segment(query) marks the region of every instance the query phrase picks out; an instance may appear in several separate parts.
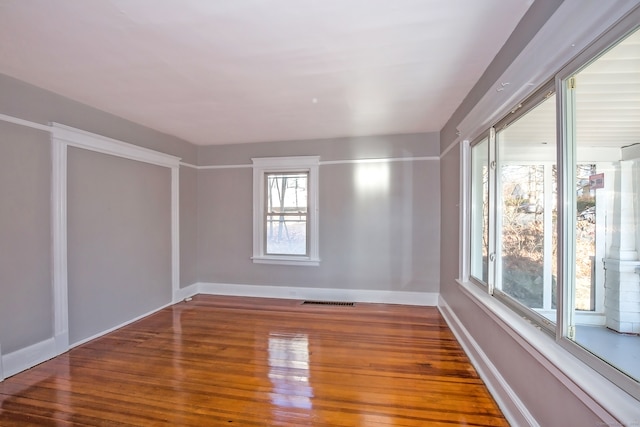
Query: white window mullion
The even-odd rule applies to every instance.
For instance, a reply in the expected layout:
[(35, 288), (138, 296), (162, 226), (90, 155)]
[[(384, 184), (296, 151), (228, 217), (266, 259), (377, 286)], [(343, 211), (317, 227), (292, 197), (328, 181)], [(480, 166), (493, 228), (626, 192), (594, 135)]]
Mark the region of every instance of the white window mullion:
[(471, 185), (473, 184), (471, 172), (471, 148), (470, 141), (464, 140), (461, 144), (460, 170), (462, 175), (460, 185), (460, 204), (461, 208), (459, 221), (460, 225), (459, 241), (459, 257), (461, 261), (459, 265), (459, 277), (464, 282), (469, 281), (472, 269), (471, 264), (475, 258), (471, 256), (471, 250), (478, 250), (475, 248), (471, 248), (471, 242), (470, 233), (477, 228), (477, 224), (470, 224), (473, 218), (471, 214)]
[(575, 259), (576, 199), (575, 191), (576, 173), (575, 115), (575, 92), (572, 87), (574, 79), (570, 78), (561, 82), (561, 86), (558, 91), (558, 109), (561, 119), (558, 134), (558, 255), (558, 266), (561, 267), (558, 276), (558, 289), (557, 334), (559, 339), (565, 336), (571, 338), (575, 336), (575, 288), (574, 284), (575, 272)]
[(500, 216), (498, 210), (498, 199), (497, 194), (498, 184), (497, 180), (498, 172), (496, 145), (496, 136), (495, 129), (491, 127), (489, 135), (489, 179), (489, 198), (488, 253), (488, 290), (489, 294), (493, 294), (498, 279), (497, 274), (497, 261), (499, 257), (498, 240), (498, 236), (500, 228), (498, 222)]
[(544, 194), (543, 228), (544, 232), (543, 243), (544, 262), (543, 271), (543, 311), (552, 310), (553, 280), (552, 258), (553, 258), (553, 235), (554, 231), (553, 226), (553, 179), (552, 168), (553, 164), (545, 163), (543, 166), (544, 182), (543, 180)]

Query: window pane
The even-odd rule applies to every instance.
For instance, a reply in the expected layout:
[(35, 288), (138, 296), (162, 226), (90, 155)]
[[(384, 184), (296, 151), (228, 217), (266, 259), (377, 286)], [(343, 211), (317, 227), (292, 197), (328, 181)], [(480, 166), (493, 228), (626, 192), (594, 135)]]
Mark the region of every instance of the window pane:
[(567, 123), (575, 156), (568, 168), (575, 171), (575, 191), (571, 195), (569, 215), (573, 216), (569, 222), (572, 229), (569, 262), (576, 267), (573, 277), (569, 277), (569, 337), (594, 354), (635, 379), (640, 381), (640, 260), (640, 107), (640, 30), (630, 36), (573, 76), (573, 83), (568, 90), (569, 117), (575, 117), (574, 122)]
[(306, 237), (307, 233), (307, 225), (306, 216), (295, 216), (267, 215), (267, 228), (266, 251), (267, 254), (305, 255), (307, 251)]
[(266, 174), (267, 195), (265, 220), (266, 246), (266, 254), (293, 255), (304, 255), (308, 254), (307, 245), (307, 210), (308, 202), (307, 195), (308, 173), (270, 173)]
[(486, 138), (479, 143), (473, 146), (471, 152), (471, 169), (472, 176), (471, 181), (471, 224), (470, 228), (471, 234), (471, 260), (470, 275), (486, 284), (488, 281), (488, 222), (489, 196), (488, 192), (489, 166), (489, 159), (488, 155), (489, 145), (489, 140)]
[(527, 307), (535, 310), (555, 322), (556, 282), (556, 166), (556, 143), (555, 96), (552, 95), (507, 127), (496, 134), (498, 150), (498, 205), (497, 227), (499, 238), (496, 279), (495, 287)]

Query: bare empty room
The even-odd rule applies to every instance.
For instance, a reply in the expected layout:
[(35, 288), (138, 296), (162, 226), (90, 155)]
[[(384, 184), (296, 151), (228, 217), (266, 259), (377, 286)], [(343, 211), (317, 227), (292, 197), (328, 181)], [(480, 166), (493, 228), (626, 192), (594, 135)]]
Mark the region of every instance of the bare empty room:
[(1, 0), (0, 9), (0, 425), (254, 425), (375, 426), (405, 425), (640, 426), (640, 3), (636, 0), (393, 0), (271, 0), (154, 2), (146, 0)]

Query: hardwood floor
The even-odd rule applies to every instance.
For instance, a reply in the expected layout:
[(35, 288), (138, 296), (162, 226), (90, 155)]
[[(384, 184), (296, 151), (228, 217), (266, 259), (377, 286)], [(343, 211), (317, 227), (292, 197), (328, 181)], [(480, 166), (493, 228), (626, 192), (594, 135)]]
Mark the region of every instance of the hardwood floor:
[(0, 382), (0, 426), (63, 425), (282, 426), (507, 426), (506, 421), (436, 308), (359, 303), (352, 307), (302, 305), (300, 301), (199, 295), (74, 349), (50, 361)]

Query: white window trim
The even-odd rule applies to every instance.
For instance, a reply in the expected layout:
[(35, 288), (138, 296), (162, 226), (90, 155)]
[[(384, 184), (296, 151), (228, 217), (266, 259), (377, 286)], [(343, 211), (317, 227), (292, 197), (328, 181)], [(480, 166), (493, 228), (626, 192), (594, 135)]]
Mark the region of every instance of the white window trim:
[[(523, 347), (534, 346), (537, 350), (551, 373), (559, 366), (558, 372), (568, 377), (571, 382), (568, 386), (576, 396), (585, 395), (623, 423), (631, 425), (638, 422), (638, 401), (640, 397), (639, 383), (591, 353), (566, 337), (566, 312), (560, 308), (565, 306), (563, 292), (558, 292), (559, 317), (555, 328), (556, 334), (553, 341), (546, 339), (539, 341), (526, 335), (526, 329), (541, 329), (525, 320), (526, 324), (522, 323), (522, 317), (502, 300), (498, 303), (498, 298), (493, 298), (462, 273), (468, 272), (469, 265), (461, 265), (459, 269), (461, 276), (458, 283), (463, 291), (475, 297), (471, 299), (485, 310), (499, 309), (504, 316), (500, 316), (513, 334), (524, 337)], [(592, 16), (585, 20), (575, 19), (576, 25), (583, 25), (584, 29), (580, 33), (585, 37), (577, 37), (578, 45), (589, 47), (577, 55), (556, 53), (554, 65), (564, 63), (559, 71), (553, 67), (546, 67), (548, 72), (541, 70), (538, 78), (555, 76), (558, 111), (564, 113), (562, 97), (564, 93), (563, 82), (580, 68), (637, 26), (640, 7), (636, 2), (610, 4), (604, 3), (590, 3), (597, 9), (602, 8), (602, 13), (587, 12)], [(479, 135), (492, 122), (505, 115), (506, 108), (491, 108), (485, 100), (495, 95), (489, 92), (462, 121), (458, 127), (462, 141), (470, 141), (474, 135)], [(584, 14), (586, 9), (578, 0), (566, 0), (550, 21), (567, 22), (557, 17), (574, 12), (574, 18)], [(462, 171), (461, 180), (469, 189), (462, 192), (462, 208), (466, 213), (470, 209), (470, 163), (466, 163), (467, 168)], [(470, 259), (470, 248), (469, 239), (464, 239), (460, 248), (459, 260), (468, 264)], [(565, 137), (560, 129), (558, 135), (558, 148), (565, 147)], [(470, 144), (464, 143), (461, 156), (471, 156)], [(558, 251), (566, 241), (559, 227)], [(536, 86), (531, 84), (531, 90), (523, 94), (521, 99), (525, 99), (532, 95)], [(565, 280), (558, 274), (558, 290), (564, 289)], [(548, 50), (541, 48), (537, 55), (525, 55), (535, 59), (545, 56), (538, 54)], [(562, 161), (558, 161), (558, 175), (562, 176)], [(565, 217), (559, 203), (558, 218)], [(562, 126), (565, 117), (561, 116), (557, 126)], [(562, 360), (567, 358), (573, 358), (574, 364)], [(549, 49), (557, 49), (556, 45), (549, 43)], [(564, 200), (564, 196), (559, 192), (559, 200)], [(464, 232), (465, 226), (461, 222), (460, 229)], [(558, 264), (566, 264), (563, 258)], [(579, 359), (583, 364), (574, 363)], [(539, 34), (547, 32), (543, 28)], [(576, 369), (582, 372), (575, 375)], [(533, 66), (532, 69), (545, 68)], [(608, 28), (615, 22), (615, 27)], [(560, 184), (558, 190), (563, 191)], [(560, 359), (555, 358), (559, 353)], [(487, 111), (494, 112), (487, 115)], [(603, 161), (609, 157), (605, 155)]]
[[(298, 156), (296, 157), (284, 157), (252, 158), (253, 166), (253, 254), (251, 258), (254, 263), (309, 266), (318, 266), (320, 262), (319, 253), (319, 223), (318, 219), (319, 209), (318, 195), (319, 173), (319, 156)], [(265, 188), (264, 181), (266, 173), (281, 172), (295, 172), (305, 171), (309, 173), (308, 192), (308, 209), (309, 233), (307, 237), (309, 244), (309, 254), (305, 256), (283, 255), (268, 255), (264, 253), (265, 243), (264, 217), (265, 201)]]

